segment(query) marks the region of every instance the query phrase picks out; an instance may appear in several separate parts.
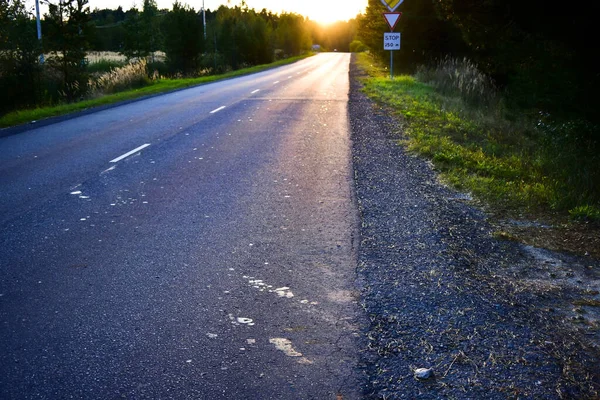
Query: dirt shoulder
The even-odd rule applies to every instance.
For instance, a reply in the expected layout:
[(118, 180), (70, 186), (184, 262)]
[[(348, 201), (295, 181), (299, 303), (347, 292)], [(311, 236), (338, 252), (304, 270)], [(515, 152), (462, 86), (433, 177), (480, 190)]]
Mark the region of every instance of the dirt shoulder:
[[(406, 152), (398, 142), (402, 137), (400, 124), (383, 109), (373, 104), (360, 90), (359, 71), (353, 61), (350, 74), (351, 84), (349, 108), (357, 195), (362, 222), (359, 252), (359, 278), (362, 304), (370, 320), (364, 357), (369, 384), (365, 389), (365, 398), (399, 399), (480, 398), (493, 399), (518, 398), (598, 398), (600, 389), (600, 350), (598, 346), (598, 331), (586, 310), (594, 308), (600, 263), (588, 257), (579, 257), (543, 250), (499, 237), (485, 213), (476, 207), (463, 195), (440, 184), (430, 163)], [(538, 277), (548, 275), (547, 268), (561, 270), (566, 283), (569, 279), (582, 282), (569, 290), (560, 285), (547, 285)], [(416, 368), (431, 368), (434, 376), (421, 380), (414, 377)], [(584, 311), (565, 312), (570, 307)]]

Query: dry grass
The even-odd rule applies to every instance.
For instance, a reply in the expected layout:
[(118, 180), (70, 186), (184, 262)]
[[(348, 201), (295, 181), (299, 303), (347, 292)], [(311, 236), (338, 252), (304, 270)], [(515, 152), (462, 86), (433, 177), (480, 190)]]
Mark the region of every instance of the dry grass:
[(115, 52), (104, 51), (100, 52), (94, 51), (88, 53), (87, 56), (88, 63), (91, 64), (97, 63), (103, 61), (103, 60), (117, 62), (126, 62), (127, 58), (123, 55), (119, 53)]
[(93, 98), (96, 97), (125, 90), (144, 86), (150, 82), (147, 72), (147, 64), (146, 60), (138, 60), (129, 63), (122, 67), (114, 69), (101, 75), (89, 78), (89, 97)]
[(483, 106), (492, 109), (498, 109), (500, 100), (496, 87), (490, 78), (482, 73), (473, 62), (465, 58), (461, 59), (447, 57), (432, 67), (419, 67), (416, 76), (420, 81), (431, 84), (440, 92), (446, 94), (459, 94), (462, 99), (468, 103), (475, 104), (479, 107)]
[[(122, 54), (117, 52), (104, 51), (100, 52), (96, 51), (92, 51), (87, 54), (88, 63), (91, 64), (97, 63), (105, 61), (118, 62), (124, 63), (128, 61), (126, 57)], [(161, 51), (158, 51), (154, 53), (153, 57), (155, 61), (165, 61), (166, 57), (165, 53)]]

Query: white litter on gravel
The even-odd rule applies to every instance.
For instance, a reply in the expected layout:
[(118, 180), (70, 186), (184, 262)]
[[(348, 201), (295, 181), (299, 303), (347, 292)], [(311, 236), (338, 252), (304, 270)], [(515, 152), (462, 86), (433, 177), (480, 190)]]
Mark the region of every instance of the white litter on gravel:
[(273, 344), (276, 348), (278, 350), (282, 351), (286, 356), (293, 357), (302, 357), (302, 353), (299, 352), (294, 349), (290, 340), (285, 338), (269, 338), (269, 343)]

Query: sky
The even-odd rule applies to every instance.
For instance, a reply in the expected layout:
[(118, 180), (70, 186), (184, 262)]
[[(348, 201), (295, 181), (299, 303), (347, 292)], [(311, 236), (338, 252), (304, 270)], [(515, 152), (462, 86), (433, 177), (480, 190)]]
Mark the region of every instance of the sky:
[[(253, 8), (259, 11), (265, 8), (279, 14), (282, 12), (294, 12), (308, 17), (312, 20), (323, 23), (330, 23), (340, 20), (344, 21), (353, 18), (358, 14), (365, 11), (368, 0), (345, 0), (341, 1), (325, 0), (245, 0), (248, 7)], [(144, 0), (89, 0), (89, 5), (91, 10), (97, 8), (101, 9), (106, 8), (116, 9), (120, 4), (125, 11), (135, 5), (140, 8)], [(215, 10), (222, 4), (227, 5), (227, 0), (204, 0), (205, 9)], [(179, 0), (182, 4), (187, 4), (197, 10), (201, 10), (203, 0)], [(157, 0), (158, 8), (164, 8), (171, 9), (174, 0)], [(242, 0), (232, 0), (228, 3), (232, 6), (239, 5)], [(32, 7), (35, 5), (35, 0), (27, 0), (26, 3)], [(43, 14), (45, 10), (42, 0), (42, 4), (41, 13)]]

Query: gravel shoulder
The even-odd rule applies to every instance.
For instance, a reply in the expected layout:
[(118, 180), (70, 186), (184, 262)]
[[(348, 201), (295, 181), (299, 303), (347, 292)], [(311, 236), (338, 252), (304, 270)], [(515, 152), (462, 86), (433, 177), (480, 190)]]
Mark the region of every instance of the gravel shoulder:
[[(365, 333), (364, 365), (370, 382), (364, 389), (364, 397), (376, 399), (483, 399), (529, 398), (533, 399), (598, 398), (600, 391), (600, 354), (598, 332), (590, 322), (580, 329), (572, 323), (582, 316), (566, 314), (556, 304), (572, 303), (571, 299), (587, 295), (592, 300), (598, 297), (593, 287), (579, 287), (580, 292), (546, 284), (538, 278), (549, 267), (563, 268), (567, 266), (582, 279), (597, 283), (598, 261), (530, 247), (516, 242), (496, 239), (486, 214), (463, 194), (456, 192), (440, 183), (430, 163), (407, 152), (397, 143), (402, 137), (402, 123), (367, 98), (360, 90), (360, 70), (351, 62), (349, 111), (352, 134), (356, 192), (361, 221), (358, 272), (362, 303), (370, 322)], [(416, 379), (414, 371), (419, 368), (432, 368), (433, 374), (429, 379)]]

